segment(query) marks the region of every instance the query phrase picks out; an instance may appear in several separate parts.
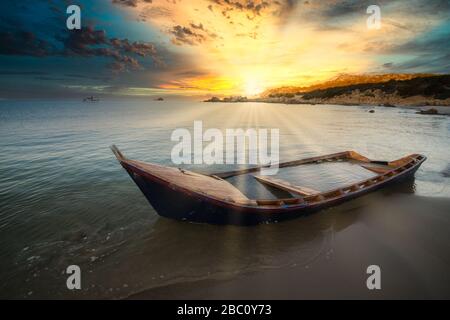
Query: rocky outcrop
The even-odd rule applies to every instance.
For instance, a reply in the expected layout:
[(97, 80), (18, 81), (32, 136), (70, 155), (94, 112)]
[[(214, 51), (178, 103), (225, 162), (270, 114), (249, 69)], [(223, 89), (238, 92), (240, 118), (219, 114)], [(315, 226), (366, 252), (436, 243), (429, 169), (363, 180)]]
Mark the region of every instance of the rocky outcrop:
[(429, 115), (434, 115), (439, 114), (438, 110), (434, 108), (432, 108), (425, 110), (421, 110), (416, 113), (420, 114)]
[(450, 75), (443, 75), (441, 76), (425, 77), (406, 80), (393, 80), (383, 83), (367, 83), (316, 90), (300, 94), (285, 94), (271, 95), (268, 97), (259, 99), (259, 101), (282, 103), (319, 104), (360, 105), (372, 105), (389, 107), (402, 106), (450, 106)]
[(221, 99), (217, 97), (213, 97), (203, 101), (206, 102), (223, 102), (227, 103), (234, 102), (246, 102), (250, 101), (246, 98), (248, 97), (237, 96), (234, 96), (230, 97), (226, 97), (222, 99)]

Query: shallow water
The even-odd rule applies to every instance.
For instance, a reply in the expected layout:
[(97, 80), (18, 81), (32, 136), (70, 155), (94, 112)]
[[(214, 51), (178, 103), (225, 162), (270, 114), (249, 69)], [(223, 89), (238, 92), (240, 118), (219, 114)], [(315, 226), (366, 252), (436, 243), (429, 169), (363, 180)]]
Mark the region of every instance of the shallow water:
[[(392, 160), (414, 152), (424, 154), (429, 158), (417, 172), (415, 182), (402, 191), (421, 196), (450, 198), (449, 167), (450, 116), (417, 116), (413, 110), (379, 107), (374, 114), (368, 114), (369, 107), (285, 105), (249, 103), (245, 104), (212, 104), (193, 102), (147, 102), (131, 101), (104, 101), (92, 104), (66, 101), (0, 101), (0, 297), (19, 298), (121, 298), (147, 289), (194, 280), (228, 278), (249, 272), (303, 263), (324, 252), (337, 231), (327, 223), (327, 215), (322, 213), (316, 218), (307, 217), (289, 222), (251, 228), (198, 225), (173, 221), (158, 217), (109, 150), (109, 146), (114, 143), (130, 158), (170, 165), (170, 151), (175, 143), (169, 139), (174, 128), (192, 128), (194, 120), (202, 120), (205, 128), (280, 128), (280, 161), (284, 161), (353, 149), (373, 159)], [(323, 170), (315, 177), (309, 172), (296, 172), (296, 178), (315, 187), (324, 187), (321, 182), (333, 178), (338, 183), (344, 182), (354, 170)], [(82, 268), (82, 291), (73, 293), (66, 289), (64, 269), (72, 263)], [(191, 169), (209, 172), (235, 169), (229, 166), (191, 167)], [(294, 172), (284, 171), (285, 178), (294, 178)], [(360, 200), (356, 205), (364, 207), (366, 201)], [(343, 214), (332, 218), (346, 220)], [(265, 192), (259, 189), (254, 192), (258, 195)]]

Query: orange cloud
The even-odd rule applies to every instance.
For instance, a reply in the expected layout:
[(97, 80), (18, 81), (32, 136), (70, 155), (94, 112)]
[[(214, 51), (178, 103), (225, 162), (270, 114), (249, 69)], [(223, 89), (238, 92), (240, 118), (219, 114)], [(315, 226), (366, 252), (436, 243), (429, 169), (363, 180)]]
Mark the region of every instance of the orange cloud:
[(196, 59), (189, 62), (203, 72), (203, 76), (178, 78), (170, 81), (160, 87), (173, 89), (253, 95), (269, 87), (291, 85), (306, 85), (327, 79), (341, 72), (358, 73), (374, 70), (378, 65), (377, 55), (381, 54), (393, 45), (407, 41), (418, 34), (433, 27), (438, 21), (433, 22), (425, 15), (415, 17), (412, 25), (411, 16), (403, 16), (399, 10), (393, 10), (400, 4), (396, 1), (386, 2), (383, 12), (384, 22), (381, 30), (368, 30), (366, 26), (367, 16), (363, 2), (342, 2), (331, 0), (318, 2), (282, 0), (276, 1), (203, 0), (175, 1), (158, 0), (148, 1), (130, 0), (127, 6), (137, 13), (141, 19), (167, 36), (168, 44), (174, 46), (173, 50), (185, 52)]

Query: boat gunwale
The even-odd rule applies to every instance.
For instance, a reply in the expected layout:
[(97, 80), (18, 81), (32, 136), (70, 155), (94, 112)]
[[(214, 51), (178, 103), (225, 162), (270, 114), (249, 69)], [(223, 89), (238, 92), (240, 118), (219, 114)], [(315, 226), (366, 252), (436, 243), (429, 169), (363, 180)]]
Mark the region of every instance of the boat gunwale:
[[(337, 201), (356, 197), (363, 194), (367, 193), (383, 184), (386, 184), (392, 180), (406, 175), (411, 171), (416, 169), (428, 158), (421, 154), (412, 154), (390, 162), (400, 161), (409, 157), (409, 161), (382, 174), (348, 185), (338, 188), (322, 192), (316, 195), (303, 197), (304, 202), (289, 204), (284, 204), (282, 200), (291, 200), (296, 198), (278, 199), (249, 199), (249, 201), (255, 201), (256, 205), (251, 205), (227, 200), (215, 197), (202, 192), (179, 186), (140, 168), (128, 162), (126, 158), (118, 159), (121, 164), (125, 169), (129, 168), (130, 171), (135, 172), (144, 177), (162, 184), (177, 192), (182, 192), (189, 196), (195, 197), (222, 207), (229, 208), (239, 209), (247, 213), (261, 213), (262, 210), (266, 213), (278, 213), (289, 212), (307, 207), (312, 208), (325, 205)], [(292, 161), (291, 163), (296, 162), (307, 161), (311, 159), (320, 158), (325, 159), (334, 158), (338, 155), (348, 154), (350, 151), (333, 154), (326, 156), (316, 157)], [(346, 193), (339, 194), (334, 197), (324, 197), (324, 195), (348, 189), (350, 190)], [(266, 205), (258, 204), (257, 201), (271, 201), (281, 203), (277, 205)], [(359, 189), (352, 191), (353, 186), (362, 186)], [(314, 198), (321, 200), (318, 201), (309, 201)], [(365, 185), (369, 182), (375, 182), (369, 185)], [(409, 168), (405, 167), (412, 164)], [(401, 172), (395, 172), (401, 169)]]

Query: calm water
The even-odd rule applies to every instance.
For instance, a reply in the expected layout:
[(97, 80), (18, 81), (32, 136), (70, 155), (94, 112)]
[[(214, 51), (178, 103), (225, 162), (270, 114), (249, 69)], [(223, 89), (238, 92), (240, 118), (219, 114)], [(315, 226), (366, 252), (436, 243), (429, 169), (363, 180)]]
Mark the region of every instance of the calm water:
[[(63, 101), (0, 101), (0, 297), (19, 298), (120, 298), (149, 289), (204, 279), (230, 279), (241, 274), (305, 263), (324, 252), (340, 229), (336, 225), (351, 225), (357, 222), (357, 218), (350, 221), (338, 212), (350, 210), (346, 207), (289, 222), (251, 228), (198, 225), (173, 221), (158, 217), (109, 150), (109, 146), (114, 143), (130, 158), (170, 165), (170, 151), (174, 144), (169, 138), (173, 129), (183, 127), (191, 129), (195, 120), (203, 120), (204, 128), (280, 128), (281, 161), (347, 150), (355, 150), (374, 159), (396, 159), (410, 153), (423, 153), (429, 158), (417, 173), (415, 181), (406, 192), (416, 196), (450, 198), (450, 117), (416, 115), (412, 109), (376, 108), (375, 114), (368, 114), (369, 107), (277, 105), (273, 104), (211, 104), (192, 102), (105, 101), (93, 104)], [(311, 171), (296, 173), (301, 182), (319, 188), (324, 186), (319, 182), (334, 178), (339, 182), (345, 182), (349, 174), (360, 175), (354, 169), (329, 167), (313, 177)], [(75, 293), (66, 290), (64, 269), (73, 263), (82, 268), (83, 291)], [(232, 169), (232, 167), (192, 168), (208, 172)], [(360, 200), (356, 205), (364, 208), (365, 200)], [(294, 172), (280, 173), (292, 178)], [(255, 190), (259, 194), (267, 191)]]

